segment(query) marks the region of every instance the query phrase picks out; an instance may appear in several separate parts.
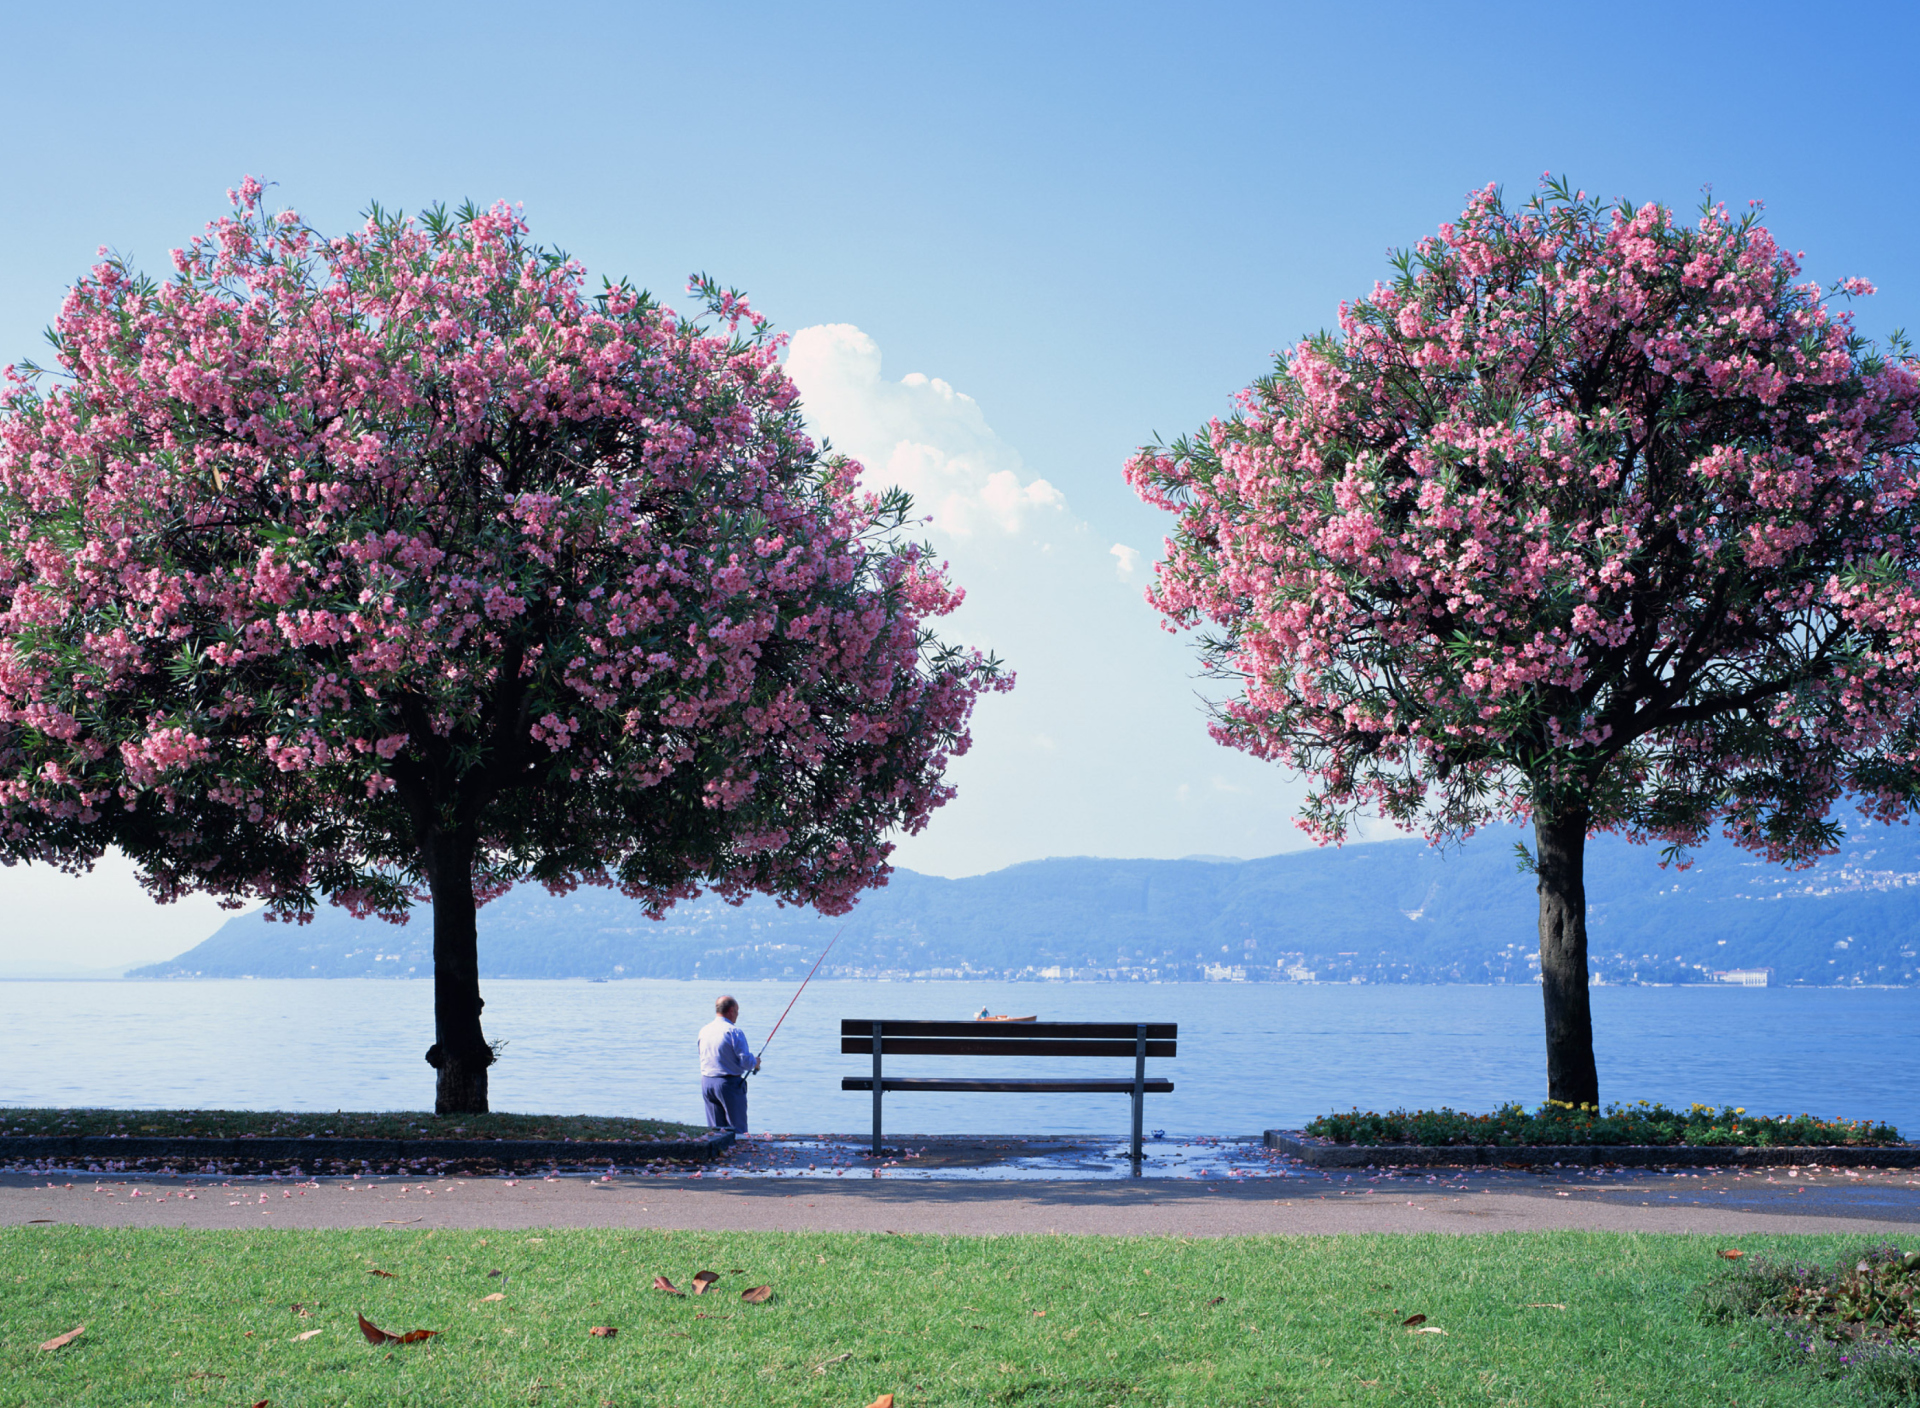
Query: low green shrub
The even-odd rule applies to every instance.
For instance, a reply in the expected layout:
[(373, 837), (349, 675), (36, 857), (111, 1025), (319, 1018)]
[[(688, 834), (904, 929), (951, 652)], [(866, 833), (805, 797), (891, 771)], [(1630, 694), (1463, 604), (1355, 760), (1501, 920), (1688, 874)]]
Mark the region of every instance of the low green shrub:
[(1881, 1402), (1920, 1402), (1920, 1250), (1906, 1253), (1892, 1246), (1877, 1246), (1843, 1256), (1831, 1266), (1817, 1266), (1757, 1256), (1742, 1259), (1707, 1284), (1702, 1295), (1708, 1321), (1757, 1320), (1771, 1328), (1785, 1357), (1802, 1362), (1827, 1377), (1849, 1380)]
[(1568, 1145), (1737, 1146), (1870, 1146), (1902, 1143), (1898, 1129), (1880, 1122), (1817, 1118), (1809, 1115), (1755, 1118), (1742, 1107), (1695, 1104), (1682, 1112), (1648, 1101), (1611, 1105), (1603, 1112), (1593, 1107), (1573, 1107), (1549, 1101), (1531, 1112), (1515, 1101), (1487, 1114), (1472, 1114), (1445, 1108), (1437, 1110), (1332, 1113), (1312, 1120), (1304, 1132), (1342, 1144), (1489, 1145), (1510, 1147)]

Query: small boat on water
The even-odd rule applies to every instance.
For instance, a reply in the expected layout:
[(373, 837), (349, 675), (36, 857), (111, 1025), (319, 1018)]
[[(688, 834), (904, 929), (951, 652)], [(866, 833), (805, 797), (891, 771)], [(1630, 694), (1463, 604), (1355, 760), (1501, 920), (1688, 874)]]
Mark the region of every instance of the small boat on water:
[(1012, 1016), (1001, 1014), (992, 1014), (984, 1009), (975, 1014), (973, 1020), (983, 1022), (1036, 1022), (1038, 1017), (1034, 1015), (1022, 1016)]

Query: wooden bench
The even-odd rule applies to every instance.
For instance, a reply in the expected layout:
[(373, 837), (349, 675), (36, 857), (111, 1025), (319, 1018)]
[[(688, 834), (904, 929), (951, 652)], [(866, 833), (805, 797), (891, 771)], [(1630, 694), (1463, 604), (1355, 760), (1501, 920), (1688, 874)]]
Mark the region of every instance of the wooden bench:
[[(877, 1159), (881, 1154), (883, 1094), (909, 1091), (1124, 1093), (1132, 1096), (1132, 1159), (1137, 1173), (1142, 1155), (1143, 1098), (1146, 1093), (1167, 1093), (1175, 1089), (1170, 1079), (1146, 1077), (1146, 1058), (1173, 1058), (1177, 1053), (1177, 1023), (934, 1021), (882, 1019), (844, 1019), (842, 1025), (842, 1054), (872, 1055), (872, 1076), (842, 1078), (842, 1090), (872, 1092), (872, 1153)], [(1135, 1066), (1131, 1078), (947, 1078), (884, 1075), (884, 1055), (951, 1055), (1005, 1057), (1131, 1057)]]

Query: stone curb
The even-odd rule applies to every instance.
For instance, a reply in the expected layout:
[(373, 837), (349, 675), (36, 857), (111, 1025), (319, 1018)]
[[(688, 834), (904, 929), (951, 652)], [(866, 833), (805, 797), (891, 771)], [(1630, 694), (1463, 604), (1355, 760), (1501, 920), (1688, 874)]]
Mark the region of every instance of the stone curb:
[(707, 1162), (716, 1158), (736, 1140), (732, 1130), (721, 1130), (691, 1141), (474, 1140), (445, 1138), (403, 1139), (333, 1137), (293, 1138), (223, 1138), (148, 1136), (0, 1136), (0, 1159), (90, 1163), (163, 1160), (195, 1165), (233, 1162), (295, 1166), (326, 1162), (377, 1164), (434, 1160), (507, 1165), (522, 1162), (569, 1165), (636, 1164), (660, 1161)]
[(1843, 1146), (1716, 1147), (1686, 1146), (1450, 1146), (1341, 1144), (1305, 1135), (1298, 1130), (1267, 1130), (1264, 1135), (1265, 1147), (1284, 1152), (1316, 1168), (1355, 1168), (1373, 1166), (1458, 1166), (1500, 1168), (1550, 1168), (1555, 1165), (1680, 1168), (1801, 1166), (1899, 1168), (1920, 1167), (1920, 1144), (1863, 1147)]

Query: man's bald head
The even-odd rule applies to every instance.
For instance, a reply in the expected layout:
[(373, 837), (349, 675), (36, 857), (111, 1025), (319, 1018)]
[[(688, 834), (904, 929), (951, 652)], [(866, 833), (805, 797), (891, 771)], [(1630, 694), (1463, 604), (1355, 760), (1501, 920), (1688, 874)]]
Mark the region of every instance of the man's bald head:
[(715, 1000), (715, 1008), (716, 1014), (730, 1021), (738, 1014), (738, 1003), (731, 995), (722, 995)]

